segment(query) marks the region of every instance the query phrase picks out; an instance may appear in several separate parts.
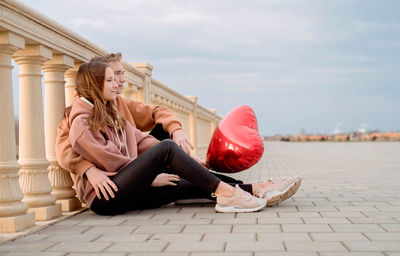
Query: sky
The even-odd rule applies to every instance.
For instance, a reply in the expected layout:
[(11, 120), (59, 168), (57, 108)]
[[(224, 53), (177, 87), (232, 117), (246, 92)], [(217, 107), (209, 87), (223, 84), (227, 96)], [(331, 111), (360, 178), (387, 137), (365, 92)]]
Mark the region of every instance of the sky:
[(110, 52), (121, 51), (126, 62), (149, 62), (154, 68), (152, 77), (184, 95), (197, 95), (199, 104), (207, 108), (216, 108), (218, 116), (223, 116), (238, 105), (248, 105), (254, 109), (257, 118), (260, 134), (267, 136), (279, 134), (320, 133), (328, 134), (361, 130), (400, 131), (400, 14), (400, 0), (337, 0), (333, 1), (305, 0), (192, 0), (115, 0), (111, 1), (99, 0), (23, 0), (24, 3)]

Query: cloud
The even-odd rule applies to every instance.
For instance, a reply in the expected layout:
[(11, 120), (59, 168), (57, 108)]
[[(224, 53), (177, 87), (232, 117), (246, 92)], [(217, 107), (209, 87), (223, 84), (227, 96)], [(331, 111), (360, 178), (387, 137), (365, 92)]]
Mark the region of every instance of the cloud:
[(269, 0), (244, 1), (240, 0), (202, 1), (156, 0), (140, 1), (106, 0), (64, 1), (36, 0), (34, 7), (29, 0), (21, 0), (109, 51), (121, 51), (127, 61), (146, 61), (154, 66), (153, 77), (183, 94), (197, 94), (200, 103), (207, 108), (215, 107), (219, 115), (224, 115), (238, 104), (250, 104), (258, 114), (259, 125), (263, 134), (286, 133), (297, 133), (303, 127), (309, 132), (328, 133), (336, 130), (343, 131), (360, 129), (360, 123), (368, 123), (369, 127), (385, 130), (400, 128), (400, 119), (392, 117), (400, 115), (399, 87), (400, 29), (399, 2), (389, 1), (382, 4), (376, 1), (362, 0), (349, 1)]
[(360, 125), (360, 128), (358, 128), (358, 132), (362, 133), (366, 133), (368, 130), (368, 124), (366, 123), (364, 123)]
[(88, 27), (93, 27), (97, 29), (106, 29), (109, 27), (109, 23), (107, 23), (103, 20), (95, 19), (91, 19), (79, 17), (71, 20), (70, 23), (73, 27), (77, 28), (85, 26), (85, 27), (90, 26)]
[(343, 126), (343, 122), (338, 122), (337, 125), (336, 123), (332, 132), (332, 134), (336, 135), (342, 133), (342, 130), (341, 130)]

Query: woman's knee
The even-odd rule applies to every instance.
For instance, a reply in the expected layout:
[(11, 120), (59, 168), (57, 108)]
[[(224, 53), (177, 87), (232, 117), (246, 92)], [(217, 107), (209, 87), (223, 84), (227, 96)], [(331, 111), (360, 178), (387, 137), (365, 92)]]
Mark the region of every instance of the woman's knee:
[(174, 150), (179, 149), (179, 147), (173, 140), (169, 139), (165, 139), (165, 140), (159, 142), (160, 146), (163, 148), (170, 150)]

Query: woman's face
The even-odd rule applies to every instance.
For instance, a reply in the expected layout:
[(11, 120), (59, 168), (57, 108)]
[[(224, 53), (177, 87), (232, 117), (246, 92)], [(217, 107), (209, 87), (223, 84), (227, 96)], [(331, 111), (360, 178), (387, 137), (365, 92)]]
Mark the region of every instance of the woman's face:
[(111, 101), (116, 99), (118, 85), (115, 80), (113, 70), (109, 67), (107, 67), (105, 71), (105, 78), (103, 92), (103, 98), (108, 101)]

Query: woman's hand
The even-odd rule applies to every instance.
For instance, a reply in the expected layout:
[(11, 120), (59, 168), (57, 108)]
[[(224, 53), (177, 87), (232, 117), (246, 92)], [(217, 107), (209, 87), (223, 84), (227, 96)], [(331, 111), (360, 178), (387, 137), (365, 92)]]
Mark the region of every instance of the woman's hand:
[(182, 129), (176, 129), (172, 134), (172, 140), (176, 142), (177, 145), (183, 149), (186, 153), (190, 155), (190, 150), (192, 149), (193, 151), (193, 146), (188, 139)]
[(152, 183), (151, 186), (156, 187), (160, 187), (169, 185), (174, 186), (178, 185), (172, 181), (178, 182), (180, 179), (181, 178), (177, 175), (173, 174), (162, 173), (158, 175), (157, 176)]
[(118, 189), (114, 182), (107, 176), (109, 176), (113, 175), (99, 169), (94, 166), (91, 166), (85, 173), (89, 181), (93, 187), (95, 191), (96, 195), (98, 199), (101, 199), (101, 193), (107, 201), (108, 199), (109, 201), (109, 194), (113, 199), (115, 196), (113, 190), (117, 193)]

